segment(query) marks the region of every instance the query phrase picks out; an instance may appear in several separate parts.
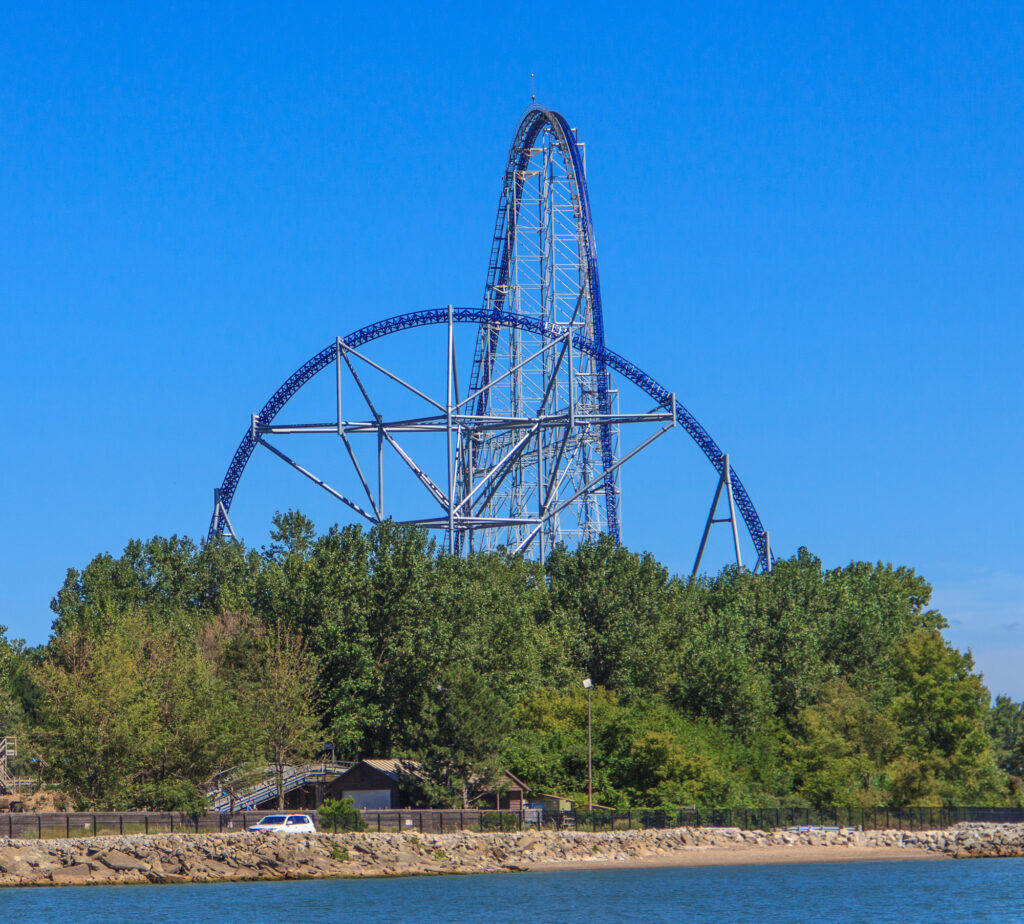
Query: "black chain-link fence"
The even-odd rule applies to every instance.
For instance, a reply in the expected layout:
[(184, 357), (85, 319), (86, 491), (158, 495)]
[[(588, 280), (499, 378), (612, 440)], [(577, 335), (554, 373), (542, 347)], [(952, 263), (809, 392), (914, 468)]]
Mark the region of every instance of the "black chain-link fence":
[[(961, 822), (1024, 823), (1024, 809), (981, 807), (922, 807), (888, 808), (832, 807), (822, 808), (780, 807), (772, 808), (721, 808), (598, 810), (581, 810), (551, 813), (531, 808), (519, 812), (476, 810), (366, 810), (361, 813), (359, 829), (374, 832), (410, 832), (440, 834), (464, 831), (487, 832), (538, 830), (612, 831), (685, 826), (700, 827), (735, 827), (743, 829), (844, 828), (922, 830), (945, 828)], [(49, 839), (101, 835), (242, 832), (272, 812), (184, 814), (186, 813), (0, 813), (0, 837)], [(316, 811), (286, 811), (282, 814), (308, 814), (320, 830), (340, 832), (355, 826), (322, 825)]]

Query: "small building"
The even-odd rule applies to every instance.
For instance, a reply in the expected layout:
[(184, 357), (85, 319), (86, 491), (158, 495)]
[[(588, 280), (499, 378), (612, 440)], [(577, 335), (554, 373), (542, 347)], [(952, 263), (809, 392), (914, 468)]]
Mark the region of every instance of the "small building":
[(501, 775), (496, 782), (482, 791), (470, 801), (476, 807), (495, 808), (501, 811), (519, 812), (525, 808), (526, 798), (530, 791), (529, 787), (509, 771), (503, 771)]
[(359, 761), (325, 787), (324, 797), (330, 799), (351, 798), (356, 808), (378, 810), (409, 808), (411, 803), (409, 792), (417, 783), (426, 779), (422, 766), (413, 760), (374, 758)]
[(554, 814), (570, 812), (574, 812), (574, 801), (567, 797), (551, 794), (538, 793), (535, 802), (541, 806), (546, 814)]

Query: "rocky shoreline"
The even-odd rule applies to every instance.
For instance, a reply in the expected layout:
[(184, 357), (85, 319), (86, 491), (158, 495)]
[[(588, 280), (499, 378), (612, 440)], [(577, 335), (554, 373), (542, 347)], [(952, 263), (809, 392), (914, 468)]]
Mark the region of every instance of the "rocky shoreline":
[(736, 828), (698, 828), (605, 832), (521, 832), (501, 834), (458, 834), (364, 833), (285, 835), (241, 833), (111, 836), (43, 841), (0, 838), (0, 885), (156, 883), (454, 874), (596, 865), (666, 865), (690, 862), (755, 862), (761, 854), (771, 861), (838, 859), (887, 859), (900, 856), (969, 857), (1024, 856), (1024, 824), (961, 824), (948, 829), (916, 832), (885, 830), (742, 831)]

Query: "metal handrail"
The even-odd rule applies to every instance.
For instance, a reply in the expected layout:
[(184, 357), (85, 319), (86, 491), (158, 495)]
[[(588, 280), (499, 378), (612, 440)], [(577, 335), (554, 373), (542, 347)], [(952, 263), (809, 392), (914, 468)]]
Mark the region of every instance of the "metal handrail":
[[(292, 768), (290, 772), (286, 772), (282, 780), (282, 790), (285, 794), (303, 786), (313, 778), (339, 775), (352, 767), (352, 762), (320, 762)], [(273, 776), (235, 795), (223, 795), (221, 789), (207, 795), (212, 798), (212, 808), (217, 811), (223, 811), (231, 808), (233, 804), (257, 804), (276, 794), (278, 790), (277, 779)]]

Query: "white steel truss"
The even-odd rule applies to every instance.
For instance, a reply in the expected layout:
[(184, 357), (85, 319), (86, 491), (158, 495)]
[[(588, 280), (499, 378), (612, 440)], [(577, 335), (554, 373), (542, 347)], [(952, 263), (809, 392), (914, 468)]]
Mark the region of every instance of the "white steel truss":
[[(445, 396), (432, 397), (339, 337), (336, 342), (335, 418), (315, 423), (263, 423), (252, 414), (250, 436), (254, 444), (263, 447), (370, 524), (384, 520), (384, 454), (396, 456), (420, 484), (435, 508), (434, 514), (410, 518), (395, 517), (394, 521), (443, 531), (446, 550), (453, 554), (481, 548), (469, 541), (472, 536), (503, 534), (516, 540), (499, 544), (515, 554), (542, 555), (550, 545), (551, 528), (566, 516), (584, 517), (588, 499), (600, 493), (607, 472), (599, 466), (586, 467), (581, 461), (587, 433), (603, 425), (658, 424), (629, 451), (615, 458), (612, 473), (674, 426), (677, 418), (674, 393), (665, 405), (634, 413), (601, 414), (592, 401), (579, 401), (580, 350), (574, 350), (570, 324), (531, 344), (535, 348), (481, 387), (459, 394), (452, 307), (448, 307)], [(338, 489), (295, 459), (269, 438), (300, 434), (332, 436), (339, 439), (352, 468)], [(508, 382), (517, 380), (523, 368), (537, 365), (550, 371), (534, 406), (521, 405), (519, 413), (497, 411), (493, 393), (508, 394)], [(364, 378), (369, 368), (399, 386), (420, 411), (385, 419)], [(433, 434), (445, 441), (445, 469), (432, 471), (401, 443), (407, 434)], [(489, 441), (488, 466), (458, 466), (470, 439), (499, 434), (502, 441)], [(495, 503), (495, 498), (510, 496), (516, 488), (536, 506), (520, 508)], [(375, 443), (375, 472), (359, 463), (367, 454), (355, 445), (360, 438)], [(342, 379), (356, 384), (358, 415), (349, 416), (354, 402)], [(526, 491), (520, 473), (524, 467), (538, 472)], [(562, 369), (565, 373), (560, 402), (556, 401)]]
[[(485, 390), (485, 400), (478, 402), (477, 412), (491, 419), (564, 419), (564, 428), (539, 427), (523, 447), (517, 427), (470, 426), (458, 457), (457, 498), (469, 499), (471, 486), (503, 464), (508, 470), (485, 496), (479, 513), (484, 520), (503, 525), (472, 528), (462, 537), (474, 551), (491, 551), (499, 547), (526, 549), (540, 559), (560, 541), (572, 546), (598, 537), (606, 528), (607, 491), (612, 491), (619, 506), (618, 466), (607, 468), (601, 453), (601, 427), (609, 434), (612, 458), (618, 458), (618, 430), (613, 421), (618, 399), (607, 372), (600, 371), (593, 356), (571, 350), (571, 334), (580, 333), (590, 341), (594, 336), (594, 317), (577, 182), (571, 157), (567, 157), (562, 144), (576, 144), (575, 138), (561, 139), (549, 123), (540, 133), (524, 159), (506, 171), (496, 247), (505, 247), (507, 274), (490, 273), (483, 307), (534, 318), (567, 335), (563, 343), (552, 342), (552, 337), (514, 327), (480, 326), (471, 382), (473, 390)], [(598, 376), (605, 376), (610, 414), (601, 415)], [(513, 461), (504, 461), (515, 448)]]

